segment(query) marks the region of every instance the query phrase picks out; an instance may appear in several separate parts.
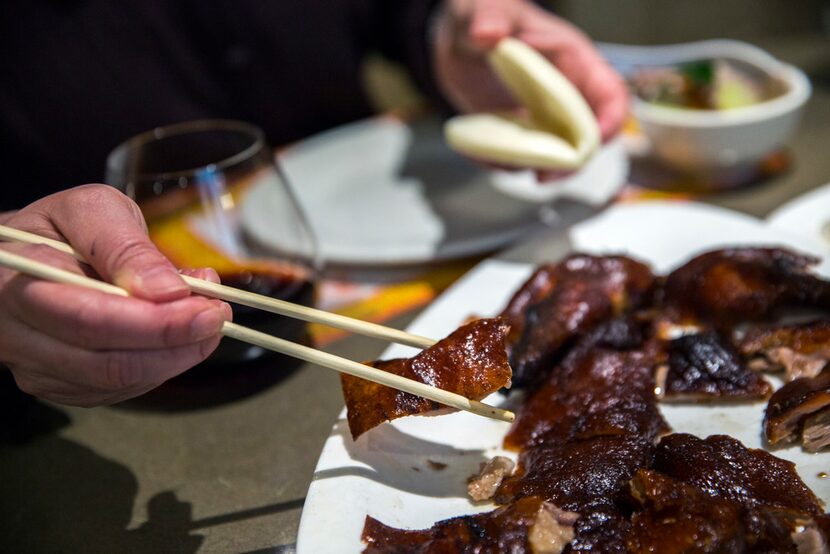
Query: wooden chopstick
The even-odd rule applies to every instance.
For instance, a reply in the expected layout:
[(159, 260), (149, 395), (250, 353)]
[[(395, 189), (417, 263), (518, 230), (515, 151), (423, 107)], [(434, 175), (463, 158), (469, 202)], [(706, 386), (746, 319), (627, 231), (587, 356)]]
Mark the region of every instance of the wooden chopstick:
[[(427, 348), (435, 344), (435, 340), (396, 329), (316, 309), (188, 276), (181, 275), (192, 291), (207, 296), (310, 322), (326, 325), (358, 334), (418, 348)], [(0, 239), (31, 244), (43, 244), (71, 255), (83, 263), (89, 263), (68, 244), (35, 234), (0, 225)]]
[[(343, 358), (266, 334), (231, 322), (225, 322), (221, 330), (223, 335), (254, 345), (298, 358), (305, 361), (432, 400), (441, 404), (497, 420), (512, 422), (515, 418), (514, 413), (463, 396)], [(117, 286), (57, 268), (4, 250), (0, 250), (0, 265), (41, 279), (79, 286), (118, 296), (130, 296), (126, 290)]]

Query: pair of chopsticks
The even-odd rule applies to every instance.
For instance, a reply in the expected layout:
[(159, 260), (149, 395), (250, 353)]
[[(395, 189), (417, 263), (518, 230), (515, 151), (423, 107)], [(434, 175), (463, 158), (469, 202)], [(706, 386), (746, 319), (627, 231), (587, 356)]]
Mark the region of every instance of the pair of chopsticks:
[[(435, 401), (441, 404), (482, 416), (509, 422), (516, 418), (513, 413), (454, 393), (289, 341), (230, 322), (225, 322), (221, 331), (222, 335), (266, 349), (295, 357), (305, 361)], [(193, 292), (207, 296), (311, 322), (319, 323), (371, 337), (424, 349), (435, 344), (434, 340), (388, 327), (343, 316), (183, 275), (182, 277)], [(130, 296), (126, 290), (114, 285), (53, 267), (10, 252), (0, 250), (0, 265), (41, 279), (79, 286), (119, 296)], [(0, 225), (0, 240), (45, 245), (68, 254), (85, 263), (84, 259), (68, 244), (27, 232)]]

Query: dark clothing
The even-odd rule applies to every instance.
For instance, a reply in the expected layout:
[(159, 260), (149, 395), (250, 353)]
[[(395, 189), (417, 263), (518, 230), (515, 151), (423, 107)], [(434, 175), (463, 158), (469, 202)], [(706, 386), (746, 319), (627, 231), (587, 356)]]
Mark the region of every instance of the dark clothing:
[(49, 193), (83, 183), (102, 181), (106, 154), (127, 137), (156, 126), (202, 118), (237, 118), (261, 125), (271, 145), (280, 145), (371, 114), (358, 70), (365, 54), (373, 49), (406, 64), (420, 85), (433, 95), (425, 28), (434, 0), (143, 0), (136, 2), (110, 2), (103, 0), (31, 0), (0, 3), (0, 163), (0, 211), (18, 208)]

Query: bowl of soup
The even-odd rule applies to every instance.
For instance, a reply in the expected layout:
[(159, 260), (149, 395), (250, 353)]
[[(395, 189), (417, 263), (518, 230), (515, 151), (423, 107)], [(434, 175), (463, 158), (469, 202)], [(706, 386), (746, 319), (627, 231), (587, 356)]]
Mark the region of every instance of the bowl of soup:
[(650, 47), (607, 45), (603, 51), (623, 75), (630, 87), (633, 113), (649, 142), (649, 151), (655, 157), (671, 166), (690, 171), (718, 170), (759, 163), (767, 155), (785, 146), (795, 130), (811, 91), (809, 80), (802, 70), (778, 60), (760, 48), (744, 42), (728, 40), (712, 40), (692, 43)]

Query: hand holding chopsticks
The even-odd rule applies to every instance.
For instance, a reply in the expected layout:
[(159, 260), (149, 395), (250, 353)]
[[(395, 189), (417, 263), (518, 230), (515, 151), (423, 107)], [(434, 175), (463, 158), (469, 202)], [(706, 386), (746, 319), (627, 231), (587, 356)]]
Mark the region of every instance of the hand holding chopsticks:
[[(435, 340), (369, 322), (363, 321), (269, 297), (253, 293), (185, 275), (181, 275), (192, 291), (202, 295), (227, 301), (310, 322), (319, 323), (358, 334), (418, 348), (427, 348), (435, 343)], [(85, 263), (85, 261), (72, 247), (65, 243), (23, 231), (0, 225), (0, 239), (33, 244), (44, 244), (68, 254)]]
[[(409, 379), (373, 368), (369, 366), (345, 359), (229, 322), (225, 322), (222, 328), (223, 335), (371, 381), (429, 399), (448, 406), (480, 415), (511, 422), (514, 415), (508, 411)], [(187, 282), (194, 291), (233, 301), (241, 300), (244, 304), (311, 321), (317, 321), (360, 332), (389, 340), (400, 339), (420, 341), (422, 346), (434, 342), (422, 337), (411, 339), (399, 331), (290, 304), (254, 294), (188, 277)], [(56, 268), (6, 251), (0, 251), (0, 265), (43, 279), (75, 285), (121, 296), (129, 296), (128, 292), (120, 287)], [(46, 244), (80, 259), (77, 253), (64, 243), (0, 226), (0, 238), (27, 243)]]

